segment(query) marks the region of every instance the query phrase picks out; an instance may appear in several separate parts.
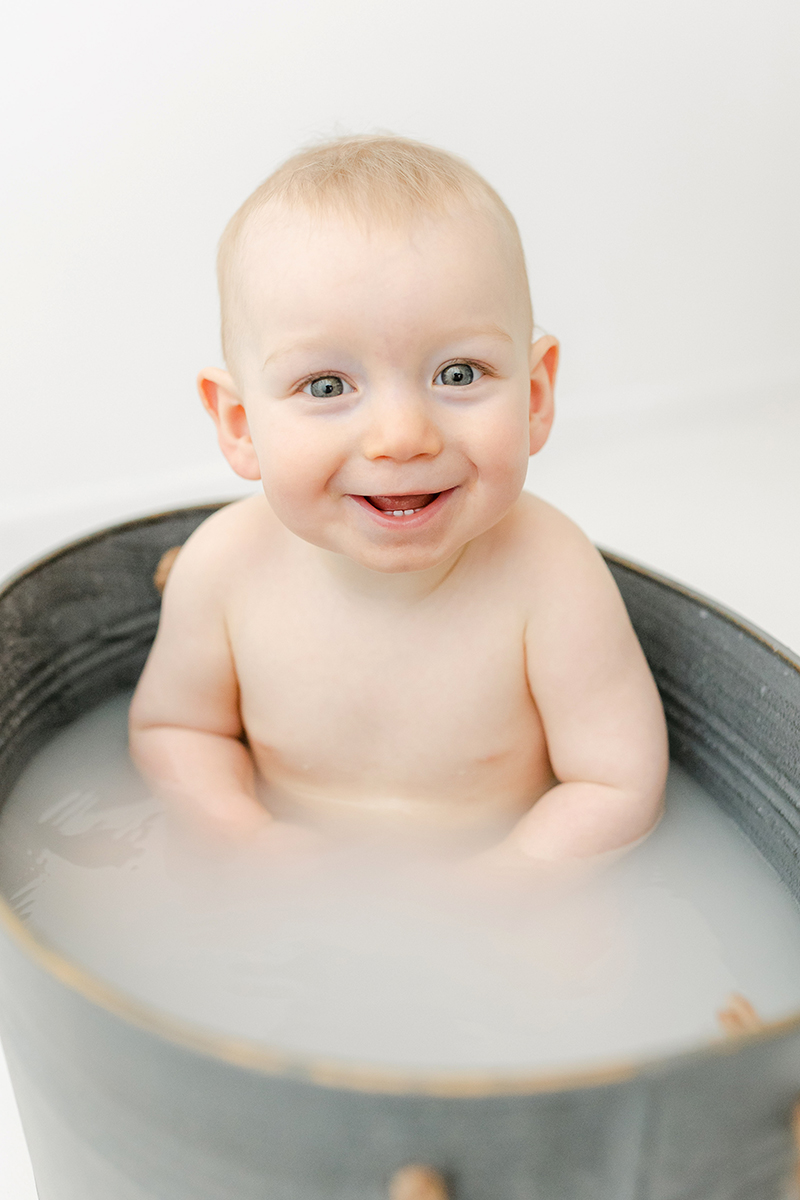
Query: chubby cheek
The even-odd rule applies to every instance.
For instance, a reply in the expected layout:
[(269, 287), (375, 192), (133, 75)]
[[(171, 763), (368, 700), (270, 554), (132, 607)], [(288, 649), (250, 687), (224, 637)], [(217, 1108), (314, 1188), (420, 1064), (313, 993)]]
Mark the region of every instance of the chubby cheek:
[(254, 437), (265, 496), (278, 517), (289, 529), (308, 540), (317, 540), (308, 536), (320, 520), (321, 508), (331, 503), (326, 487), (339, 466), (339, 458), (329, 439), (320, 436), (320, 431), (304, 429), (285, 422), (277, 422), (268, 429), (259, 429)]
[(300, 533), (308, 518), (309, 497), (298, 472), (291, 469), (288, 460), (280, 461), (267, 461), (261, 464), (262, 485), (265, 496), (276, 515), (293, 532)]
[(527, 417), (514, 412), (504, 420), (484, 422), (474, 430), (473, 445), (473, 460), (477, 469), (478, 485), (484, 493), (499, 509), (508, 508), (517, 498), (525, 482), (529, 458), (529, 429)]

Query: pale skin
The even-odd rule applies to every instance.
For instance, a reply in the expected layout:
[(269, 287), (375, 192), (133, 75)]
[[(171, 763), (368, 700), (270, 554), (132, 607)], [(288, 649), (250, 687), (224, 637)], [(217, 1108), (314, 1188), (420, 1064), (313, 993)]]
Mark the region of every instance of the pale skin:
[(286, 807), (348, 828), (371, 822), (447, 835), (504, 826), (499, 854), (527, 861), (586, 859), (631, 845), (651, 830), (660, 816), (667, 761), (665, 723), (657, 691), (615, 585), (595, 548), (567, 517), (523, 490), (528, 458), (544, 445), (551, 426), (558, 343), (546, 336), (531, 344), (530, 318), (505, 243), (490, 217), (465, 209), (446, 216), (421, 216), (411, 228), (360, 227), (351, 218), (279, 211), (263, 216), (249, 241), (241, 296), (242, 340), (234, 374), (211, 368), (199, 376), (200, 394), (217, 427), (221, 449), (240, 476), (263, 480), (263, 494), (227, 507), (203, 524), (184, 547), (167, 583), (160, 629), (131, 706), (131, 748), (137, 763), (165, 796), (216, 829), (251, 839), (283, 826), (269, 812)]

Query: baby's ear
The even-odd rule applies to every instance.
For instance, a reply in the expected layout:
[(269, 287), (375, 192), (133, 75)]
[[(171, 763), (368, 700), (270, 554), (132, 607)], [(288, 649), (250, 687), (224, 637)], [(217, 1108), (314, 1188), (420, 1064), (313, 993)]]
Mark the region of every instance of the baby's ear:
[(549, 334), (538, 338), (531, 346), (530, 369), (530, 455), (535, 454), (544, 446), (552, 426), (554, 415), (554, 387), (559, 355), (559, 342)]
[(215, 424), (220, 448), (234, 471), (243, 478), (257, 480), (261, 478), (260, 468), (251, 437), (244, 407), (233, 379), (228, 372), (217, 368), (207, 368), (198, 375), (197, 384), (202, 402)]

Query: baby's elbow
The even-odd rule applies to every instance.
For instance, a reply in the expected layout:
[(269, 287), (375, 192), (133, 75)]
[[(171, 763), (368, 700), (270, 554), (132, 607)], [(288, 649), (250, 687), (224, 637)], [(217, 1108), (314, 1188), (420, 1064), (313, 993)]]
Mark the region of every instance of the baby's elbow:
[(148, 719), (148, 715), (145, 707), (141, 702), (137, 703), (137, 698), (135, 694), (128, 712), (128, 735), (129, 747), (133, 755), (135, 747), (140, 744), (147, 730), (152, 727), (152, 721)]
[(641, 808), (643, 828), (641, 835), (643, 837), (648, 836), (659, 824), (665, 814), (665, 779), (659, 787), (644, 792), (641, 801)]
[(669, 766), (669, 749), (667, 725), (660, 699), (657, 698), (631, 756), (631, 763), (635, 764), (634, 775), (629, 784), (637, 799), (637, 804), (645, 817), (651, 814), (653, 828), (663, 816), (665, 791)]
[(665, 734), (663, 738), (656, 736), (646, 745), (640, 744), (637, 754), (632, 754), (621, 771), (616, 784), (617, 800), (615, 807), (619, 815), (619, 831), (626, 846), (633, 845), (647, 837), (659, 824), (665, 812), (665, 794), (669, 761), (667, 740)]
[(660, 820), (664, 810), (665, 794), (669, 768), (669, 747), (667, 726), (662, 712), (662, 718), (655, 736), (651, 754), (649, 759), (647, 777), (645, 784), (645, 793), (657, 813), (656, 821)]
[(627, 786), (629, 808), (633, 817), (632, 823), (636, 831), (633, 841), (642, 840), (652, 832), (660, 822), (665, 812), (665, 795), (669, 755), (665, 753), (655, 761), (651, 761), (640, 774), (637, 780)]
[(128, 749), (131, 760), (140, 771), (145, 769), (150, 755), (148, 751), (152, 740), (148, 735), (154, 727), (134, 715), (130, 715), (128, 726)]
[(140, 699), (137, 704), (137, 695), (135, 694), (129, 710), (128, 721), (128, 750), (130, 758), (139, 771), (148, 774), (152, 768), (152, 761), (161, 740), (158, 736), (159, 729), (163, 727), (154, 717), (147, 704)]

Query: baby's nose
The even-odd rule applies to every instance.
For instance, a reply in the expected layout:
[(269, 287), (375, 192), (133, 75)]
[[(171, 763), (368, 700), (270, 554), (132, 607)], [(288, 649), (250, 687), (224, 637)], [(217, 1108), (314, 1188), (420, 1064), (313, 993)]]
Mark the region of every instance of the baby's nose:
[(406, 395), (376, 397), (371, 405), (362, 445), (363, 453), (368, 459), (389, 458), (399, 461), (406, 461), (418, 456), (434, 456), (440, 453), (443, 447), (443, 437), (434, 416), (424, 398)]

